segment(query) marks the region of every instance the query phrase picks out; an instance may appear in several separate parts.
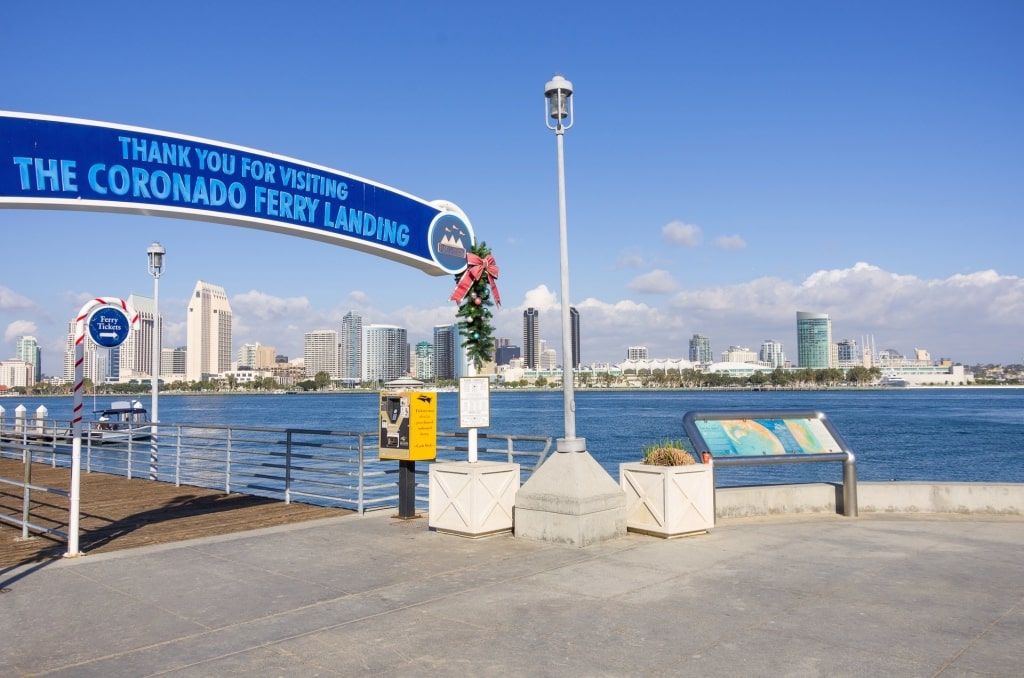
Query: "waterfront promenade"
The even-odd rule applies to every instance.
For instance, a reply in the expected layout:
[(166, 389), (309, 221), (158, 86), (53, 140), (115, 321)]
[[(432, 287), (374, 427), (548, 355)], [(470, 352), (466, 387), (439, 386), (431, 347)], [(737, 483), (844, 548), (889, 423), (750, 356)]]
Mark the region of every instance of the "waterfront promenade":
[(0, 569), (0, 671), (6, 676), (353, 676), (357, 675), (580, 676), (1019, 676), (1024, 662), (1024, 520), (1019, 516), (874, 513), (851, 519), (824, 513), (724, 520), (709, 534), (668, 541), (636, 534), (582, 549), (525, 541), (506, 534), (475, 540), (430, 532), (424, 519), (401, 521), (382, 511)]
[[(208, 536), (348, 514), (348, 510), (294, 502), (289, 504), (261, 497), (192, 486), (146, 480), (103, 473), (83, 473), (81, 482), (80, 547), (84, 553), (98, 553)], [(44, 534), (21, 541), (22, 528), (0, 521), (0, 573), (6, 567), (59, 558), (67, 552), (67, 542), (56, 536)], [(31, 493), (31, 523), (49, 529), (68, 532), (68, 498), (36, 490)], [(32, 468), (32, 484), (68, 492), (70, 488), (70, 470), (36, 462)], [(14, 485), (0, 482), (0, 513), (21, 519), (23, 504), (23, 489)], [(0, 478), (24, 480), (24, 466), (19, 459), (0, 458)]]

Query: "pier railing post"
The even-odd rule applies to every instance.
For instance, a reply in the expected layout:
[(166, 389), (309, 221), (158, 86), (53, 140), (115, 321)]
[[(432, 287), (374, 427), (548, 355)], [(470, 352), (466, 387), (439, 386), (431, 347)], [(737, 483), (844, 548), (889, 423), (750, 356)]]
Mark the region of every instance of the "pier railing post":
[(847, 452), (847, 458), (843, 463), (843, 490), (844, 516), (849, 517), (858, 517), (857, 492), (857, 479), (855, 455), (851, 452)]

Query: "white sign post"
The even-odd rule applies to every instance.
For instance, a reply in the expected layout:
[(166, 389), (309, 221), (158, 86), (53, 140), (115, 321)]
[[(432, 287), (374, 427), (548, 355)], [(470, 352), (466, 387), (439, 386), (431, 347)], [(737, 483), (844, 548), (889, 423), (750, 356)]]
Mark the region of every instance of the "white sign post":
[(73, 433), (68, 532), (68, 551), (64, 557), (76, 557), (81, 555), (79, 551), (79, 533), (81, 460), (84, 346), (87, 328), (94, 342), (108, 348), (119, 346), (127, 338), (130, 331), (138, 322), (138, 315), (123, 299), (105, 297), (90, 300), (81, 309), (75, 321), (75, 353), (72, 427)]
[(508, 461), (477, 461), (477, 428), (490, 426), (489, 378), (471, 376), (460, 378), (459, 391), (459, 427), (468, 429), (468, 461), (435, 463), (430, 466), (429, 526), (437, 531), (473, 538), (512, 530), (515, 495), (520, 485), (520, 465), (511, 461), (511, 450)]
[(490, 427), (489, 388), (490, 383), (489, 377), (460, 377), (459, 394), (459, 427), (468, 429), (468, 462), (473, 463), (477, 462), (477, 429)]

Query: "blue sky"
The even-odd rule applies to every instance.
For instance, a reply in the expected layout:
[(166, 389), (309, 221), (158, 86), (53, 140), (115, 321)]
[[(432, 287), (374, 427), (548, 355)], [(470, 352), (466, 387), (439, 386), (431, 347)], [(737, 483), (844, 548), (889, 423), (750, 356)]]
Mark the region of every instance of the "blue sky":
[[(374, 2), (178, 2), (173, 2), (11, 3), (0, 26), (0, 109), (128, 124), (245, 146), (365, 177), (422, 198), (451, 200), (464, 210), (500, 266), (497, 334), (520, 344), (523, 308), (541, 309), (541, 337), (561, 352), (556, 137), (545, 127), (543, 85), (557, 72), (575, 84), (575, 126), (564, 134), (571, 301), (581, 312), (583, 362), (623, 361), (628, 345), (646, 345), (652, 357), (685, 357), (691, 334), (709, 335), (715, 355), (735, 344), (756, 350), (765, 339), (779, 340), (796, 361), (796, 311), (829, 313), (835, 340), (873, 337), (876, 346), (969, 363), (1024, 363), (1024, 289), (1021, 229), (1024, 211), (1024, 7), (1020, 2), (638, 2), (612, 7), (598, 3)], [(455, 321), (454, 281), (356, 251), (274, 233), (210, 223), (104, 213), (0, 209), (0, 359), (13, 356), (16, 337), (32, 333), (44, 348), (44, 372), (58, 374), (67, 324), (90, 297), (153, 294), (144, 251), (155, 240), (167, 248), (167, 267), (159, 285), (166, 346), (184, 345), (187, 298), (200, 278), (225, 287), (234, 313), (234, 346), (256, 341), (300, 358), (303, 332), (339, 328), (342, 314), (354, 308), (369, 322), (404, 325), (412, 342), (430, 339), (432, 326)]]

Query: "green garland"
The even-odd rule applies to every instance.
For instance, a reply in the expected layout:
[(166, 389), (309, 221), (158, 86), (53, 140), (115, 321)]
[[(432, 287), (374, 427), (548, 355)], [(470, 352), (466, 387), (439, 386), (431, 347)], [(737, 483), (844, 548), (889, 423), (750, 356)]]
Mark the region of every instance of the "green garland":
[[(457, 313), (459, 320), (460, 332), (463, 337), (462, 347), (466, 349), (467, 355), (478, 370), (486, 363), (493, 359), (495, 349), (494, 330), (491, 321), (493, 315), (490, 308), (493, 304), (491, 297), (490, 280), (489, 274), (485, 271), (475, 280), (463, 300)], [(471, 252), (477, 256), (483, 258), (492, 253), (484, 241), (473, 246)], [(463, 273), (455, 276), (456, 284), (461, 280)]]

